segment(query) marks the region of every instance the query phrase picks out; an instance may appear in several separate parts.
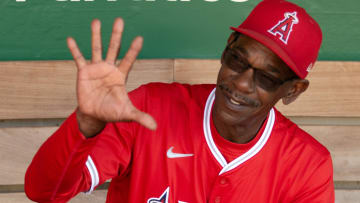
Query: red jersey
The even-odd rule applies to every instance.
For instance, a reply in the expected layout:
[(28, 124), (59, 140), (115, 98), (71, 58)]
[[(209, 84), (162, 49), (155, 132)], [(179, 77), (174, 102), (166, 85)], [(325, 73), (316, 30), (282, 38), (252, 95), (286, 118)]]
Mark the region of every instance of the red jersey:
[(152, 131), (134, 122), (109, 123), (101, 133), (93, 138), (86, 139), (79, 131), (75, 113), (71, 115), (55, 133), (39, 149), (27, 171), (25, 179), (25, 190), (30, 199), (42, 202), (65, 202), (80, 192), (90, 192), (107, 180), (112, 179), (108, 190), (107, 203), (123, 202), (140, 203), (202, 203), (206, 202), (247, 203), (266, 203), (289, 202), (304, 203), (314, 202), (325, 203), (334, 202), (334, 193), (332, 163), (329, 151), (296, 125), (279, 113), (276, 109), (272, 109), (262, 127), (254, 139), (246, 144), (231, 143), (220, 136), (212, 125), (211, 111), (215, 96), (215, 85), (189, 85), (152, 83), (141, 87), (128, 94), (137, 108), (152, 115), (157, 122), (158, 128)]

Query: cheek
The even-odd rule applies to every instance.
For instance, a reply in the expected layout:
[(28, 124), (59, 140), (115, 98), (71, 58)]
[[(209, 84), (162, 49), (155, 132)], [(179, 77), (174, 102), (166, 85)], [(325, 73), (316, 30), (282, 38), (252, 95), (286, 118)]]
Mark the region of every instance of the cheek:
[(224, 71), (225, 73), (224, 68), (220, 68), (217, 79), (217, 85), (222, 84), (225, 82), (226, 74), (225, 75)]
[(278, 91), (272, 92), (270, 92), (270, 93), (260, 88), (257, 88), (257, 92), (258, 98), (261, 103), (263, 108), (270, 109), (281, 99), (281, 97)]
[(218, 74), (217, 80), (217, 84), (219, 84), (226, 83), (230, 81), (233, 73), (232, 72), (229, 68), (226, 68), (222, 66), (221, 67)]
[(222, 71), (223, 73), (223, 68), (220, 68), (219, 72), (218, 73), (217, 80), (217, 84), (219, 84), (222, 80), (222, 73), (223, 75)]

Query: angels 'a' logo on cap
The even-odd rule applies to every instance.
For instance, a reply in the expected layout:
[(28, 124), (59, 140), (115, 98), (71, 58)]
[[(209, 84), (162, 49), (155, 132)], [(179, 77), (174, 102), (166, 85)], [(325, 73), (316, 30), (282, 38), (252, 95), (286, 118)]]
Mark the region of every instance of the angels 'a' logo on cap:
[(297, 12), (295, 11), (291, 13), (289, 12), (287, 12), (284, 14), (285, 18), (279, 21), (275, 26), (268, 30), (268, 32), (275, 36), (279, 35), (279, 39), (286, 44), (287, 44), (289, 38), (292, 31), (293, 25), (298, 23), (299, 21), (296, 15), (297, 15)]

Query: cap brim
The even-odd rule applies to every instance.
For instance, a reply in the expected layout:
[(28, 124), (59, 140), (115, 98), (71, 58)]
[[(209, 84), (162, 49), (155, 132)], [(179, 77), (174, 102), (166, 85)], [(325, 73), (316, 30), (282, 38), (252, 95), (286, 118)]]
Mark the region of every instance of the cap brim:
[(252, 30), (236, 27), (229, 27), (233, 30), (237, 32), (239, 32), (248, 36), (256, 40), (261, 43), (267, 47), (271, 50), (283, 60), (300, 78), (304, 79), (305, 77), (305, 75), (301, 74), (294, 62), (291, 59), (286, 52), (284, 52), (282, 48), (276, 43), (271, 39), (259, 33)]

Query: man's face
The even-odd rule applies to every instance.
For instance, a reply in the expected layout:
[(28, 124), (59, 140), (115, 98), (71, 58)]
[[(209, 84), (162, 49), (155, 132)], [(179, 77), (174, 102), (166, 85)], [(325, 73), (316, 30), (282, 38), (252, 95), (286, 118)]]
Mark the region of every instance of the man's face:
[(289, 80), (295, 76), (293, 72), (288, 68), (284, 62), (269, 49), (253, 39), (244, 35), (240, 35), (237, 39), (230, 38), (228, 46), (225, 50), (222, 57), (222, 65), (218, 75), (215, 101), (214, 108), (214, 116), (221, 120), (226, 124), (235, 125), (241, 123), (246, 122), (248, 118), (265, 118), (271, 108), (283, 97), (287, 95), (291, 86)]

